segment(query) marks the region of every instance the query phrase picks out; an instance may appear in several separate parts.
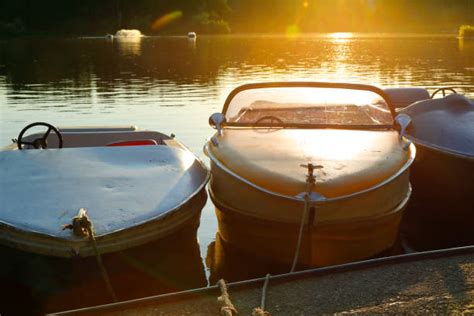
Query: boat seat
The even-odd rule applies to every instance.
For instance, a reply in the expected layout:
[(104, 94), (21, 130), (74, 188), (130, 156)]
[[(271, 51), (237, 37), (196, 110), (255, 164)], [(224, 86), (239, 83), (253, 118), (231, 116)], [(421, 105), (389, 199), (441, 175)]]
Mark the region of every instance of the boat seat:
[(427, 90), (423, 88), (388, 88), (383, 91), (388, 95), (391, 100), (394, 107), (398, 110), (406, 107), (418, 101), (430, 99), (430, 96)]
[(155, 141), (157, 140), (149, 139), (145, 139), (141, 140), (123, 140), (109, 143), (105, 146), (113, 147), (122, 146), (142, 146), (157, 145), (159, 144)]

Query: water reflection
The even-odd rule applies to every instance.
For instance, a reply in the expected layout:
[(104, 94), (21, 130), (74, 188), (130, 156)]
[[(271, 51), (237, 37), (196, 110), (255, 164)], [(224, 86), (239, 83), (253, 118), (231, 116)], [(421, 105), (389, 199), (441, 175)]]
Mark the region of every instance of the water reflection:
[(117, 46), (119, 53), (123, 56), (137, 56), (141, 55), (141, 49), (142, 37), (140, 36), (117, 36), (115, 37), (114, 38), (114, 42)]
[(466, 54), (470, 54), (471, 58), (473, 56), (474, 50), (474, 40), (470, 39), (459, 38), (458, 41), (458, 47), (459, 51)]
[(188, 47), (192, 50), (195, 50), (196, 48), (196, 44), (197, 40), (196, 36), (192, 37), (188, 36), (187, 39), (188, 43)]
[[(180, 84), (192, 84), (197, 83), (224, 88), (249, 81), (295, 79), (369, 82), (382, 86), (410, 85), (429, 86), (438, 84), (451, 74), (460, 73), (462, 78), (455, 80), (459, 86), (472, 85), (473, 79), (472, 75), (463, 71), (466, 65), (472, 67), (473, 61), (458, 55), (470, 45), (464, 41), (462, 49), (456, 39), (379, 38), (327, 37), (289, 39), (269, 37), (258, 38), (204, 37), (199, 38), (200, 46), (184, 37), (154, 38), (137, 38), (130, 41), (114, 41), (113, 45), (105, 40), (19, 40), (1, 44), (0, 62), (8, 71), (3, 74), (12, 85), (7, 91), (14, 91), (26, 84), (46, 84), (45, 88), (62, 88), (63, 80), (69, 80), (76, 86), (84, 86), (93, 74), (101, 85), (106, 84), (113, 88), (116, 80), (128, 80), (132, 75), (137, 82), (127, 82), (133, 89), (137, 89), (153, 80), (162, 80)], [(430, 75), (433, 69), (442, 70), (440, 78), (435, 80)], [(473, 91), (473, 87), (466, 87), (467, 92)], [(226, 81), (231, 74), (230, 82)], [(458, 50), (451, 49), (457, 46)]]

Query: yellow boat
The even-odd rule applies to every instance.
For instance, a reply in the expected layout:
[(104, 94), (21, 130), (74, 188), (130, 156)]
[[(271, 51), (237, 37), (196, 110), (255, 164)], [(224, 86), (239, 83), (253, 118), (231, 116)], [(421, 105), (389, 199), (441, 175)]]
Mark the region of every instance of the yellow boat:
[(402, 136), (408, 123), (395, 118), (395, 111), (384, 91), (370, 85), (306, 82), (276, 82), (244, 85), (231, 92), (224, 105), (223, 112), (211, 115), (210, 122), (218, 131), (207, 143), (204, 150), (211, 160), (211, 174), (210, 195), (216, 207), (220, 235), (225, 242), (253, 252), (260, 257), (268, 257), (280, 262), (291, 264), (292, 271), (297, 266), (320, 266), (344, 263), (375, 256), (392, 248), (397, 239), (401, 217), (411, 194), (408, 169), (415, 157), (415, 148)]

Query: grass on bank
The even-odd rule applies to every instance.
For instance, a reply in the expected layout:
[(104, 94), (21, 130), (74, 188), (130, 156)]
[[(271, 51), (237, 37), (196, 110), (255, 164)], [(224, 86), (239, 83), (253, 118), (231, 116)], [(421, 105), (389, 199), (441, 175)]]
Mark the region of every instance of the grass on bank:
[(470, 39), (474, 39), (474, 26), (470, 25), (461, 25), (458, 33), (459, 38)]

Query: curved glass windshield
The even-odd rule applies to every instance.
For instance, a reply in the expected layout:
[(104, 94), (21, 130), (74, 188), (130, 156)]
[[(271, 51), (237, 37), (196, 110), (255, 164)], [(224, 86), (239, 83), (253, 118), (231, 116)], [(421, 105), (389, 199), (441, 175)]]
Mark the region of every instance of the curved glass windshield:
[(310, 87), (264, 87), (244, 90), (236, 94), (229, 103), (225, 115), (227, 123), (234, 125), (270, 126), (291, 125), (317, 125), (368, 126), (391, 125), (393, 120), (389, 107), (380, 95), (372, 91), (342, 88)]

